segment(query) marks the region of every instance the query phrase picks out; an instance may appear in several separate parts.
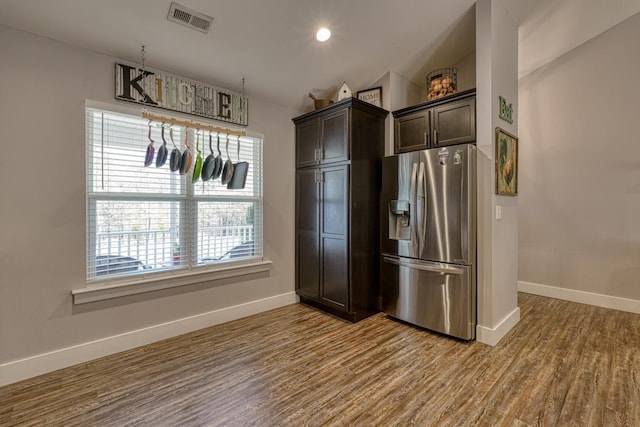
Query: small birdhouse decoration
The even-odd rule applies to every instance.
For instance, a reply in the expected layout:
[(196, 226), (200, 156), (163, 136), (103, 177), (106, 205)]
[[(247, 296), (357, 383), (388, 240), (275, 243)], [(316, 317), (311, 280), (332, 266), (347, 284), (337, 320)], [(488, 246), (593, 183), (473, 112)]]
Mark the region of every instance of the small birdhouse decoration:
[(341, 100), (352, 97), (352, 93), (346, 82), (343, 82), (343, 83), (339, 90), (338, 91), (338, 101)]

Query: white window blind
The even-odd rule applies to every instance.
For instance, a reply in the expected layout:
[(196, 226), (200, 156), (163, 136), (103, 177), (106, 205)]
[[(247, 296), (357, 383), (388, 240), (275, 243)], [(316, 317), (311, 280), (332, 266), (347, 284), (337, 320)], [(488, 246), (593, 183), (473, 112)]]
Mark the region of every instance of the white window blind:
[[(94, 282), (155, 272), (209, 268), (213, 265), (262, 258), (262, 140), (258, 138), (230, 136), (176, 126), (169, 127), (134, 116), (91, 108), (86, 108), (87, 197), (87, 281)], [(210, 154), (210, 162), (215, 162), (215, 157), (221, 157), (220, 163), (247, 163), (237, 168), (232, 180), (236, 188), (229, 188), (220, 177), (204, 181), (201, 175), (193, 176), (199, 152), (204, 163)], [(188, 145), (193, 159), (188, 170), (171, 171), (171, 156), (185, 158)], [(164, 166), (156, 162), (166, 140), (167, 158)], [(242, 189), (242, 171), (246, 168), (246, 181)]]

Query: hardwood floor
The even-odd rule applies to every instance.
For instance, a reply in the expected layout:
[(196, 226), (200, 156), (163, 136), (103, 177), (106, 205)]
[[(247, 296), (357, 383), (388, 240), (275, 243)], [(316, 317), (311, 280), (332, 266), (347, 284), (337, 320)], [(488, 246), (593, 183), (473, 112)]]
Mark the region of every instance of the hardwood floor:
[(496, 347), (459, 341), (412, 327), (379, 314), (352, 325), (301, 305), (289, 306), (142, 347), (0, 388), (0, 426), (245, 426), (415, 426), (438, 425), (485, 426), (640, 426), (640, 315), (589, 306), (520, 293), (521, 321)]

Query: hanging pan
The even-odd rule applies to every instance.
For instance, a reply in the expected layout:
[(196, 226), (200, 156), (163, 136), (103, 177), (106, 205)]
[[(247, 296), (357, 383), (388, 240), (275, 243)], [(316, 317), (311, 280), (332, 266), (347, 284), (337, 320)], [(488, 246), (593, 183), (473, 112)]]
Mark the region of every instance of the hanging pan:
[(146, 167), (150, 166), (153, 162), (154, 154), (155, 154), (154, 141), (151, 137), (151, 127), (152, 123), (153, 122), (149, 121), (148, 128), (148, 138), (150, 142), (147, 147), (146, 152), (144, 164), (145, 168)]
[(173, 129), (174, 128), (170, 127), (170, 137), (172, 144), (174, 148), (171, 153), (170, 158), (170, 168), (171, 172), (175, 172), (180, 170), (182, 158), (182, 153), (176, 145), (173, 139)]
[(196, 183), (199, 179), (201, 174), (202, 167), (202, 163), (203, 161), (201, 151), (199, 147), (199, 134), (196, 130), (197, 136), (196, 148), (197, 154), (195, 160), (193, 173), (192, 176), (192, 183)]
[(239, 152), (240, 154), (240, 137), (238, 137), (237, 144), (237, 154), (238, 162), (234, 164), (233, 173), (231, 178), (227, 186), (228, 189), (243, 189), (245, 188), (248, 171), (249, 167), (249, 163), (245, 161), (241, 162)]
[(233, 173), (234, 166), (230, 158), (229, 153), (229, 139), (227, 134), (226, 143), (226, 149), (227, 159), (224, 164), (222, 172), (221, 181), (223, 185), (227, 185), (231, 180)]
[(209, 132), (209, 142), (210, 154), (206, 158), (203, 163), (201, 176), (203, 181), (209, 181), (213, 176), (215, 165), (215, 157), (213, 152), (211, 132)]
[(185, 139), (184, 144), (186, 148), (185, 149), (182, 155), (180, 170), (180, 174), (185, 175), (190, 169), (193, 162), (193, 155), (191, 151), (190, 147), (188, 143), (188, 128), (185, 131)]
[(212, 180), (218, 179), (220, 176), (222, 172), (223, 166), (223, 162), (220, 149), (220, 138), (218, 133), (217, 138), (217, 148), (218, 154), (216, 158), (215, 159), (214, 171), (213, 173)]
[(163, 145), (160, 146), (156, 157), (156, 167), (160, 167), (164, 166), (167, 160), (168, 155), (167, 142), (165, 138), (165, 131), (164, 122), (161, 126), (161, 136), (163, 141)]

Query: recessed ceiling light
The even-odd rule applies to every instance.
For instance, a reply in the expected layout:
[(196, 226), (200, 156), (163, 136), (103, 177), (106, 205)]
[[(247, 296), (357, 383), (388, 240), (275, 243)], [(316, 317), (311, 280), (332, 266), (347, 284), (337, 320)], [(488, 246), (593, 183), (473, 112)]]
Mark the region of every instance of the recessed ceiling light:
[(320, 28), (316, 34), (316, 39), (321, 42), (327, 41), (330, 38), (331, 34), (330, 30), (326, 28)]

